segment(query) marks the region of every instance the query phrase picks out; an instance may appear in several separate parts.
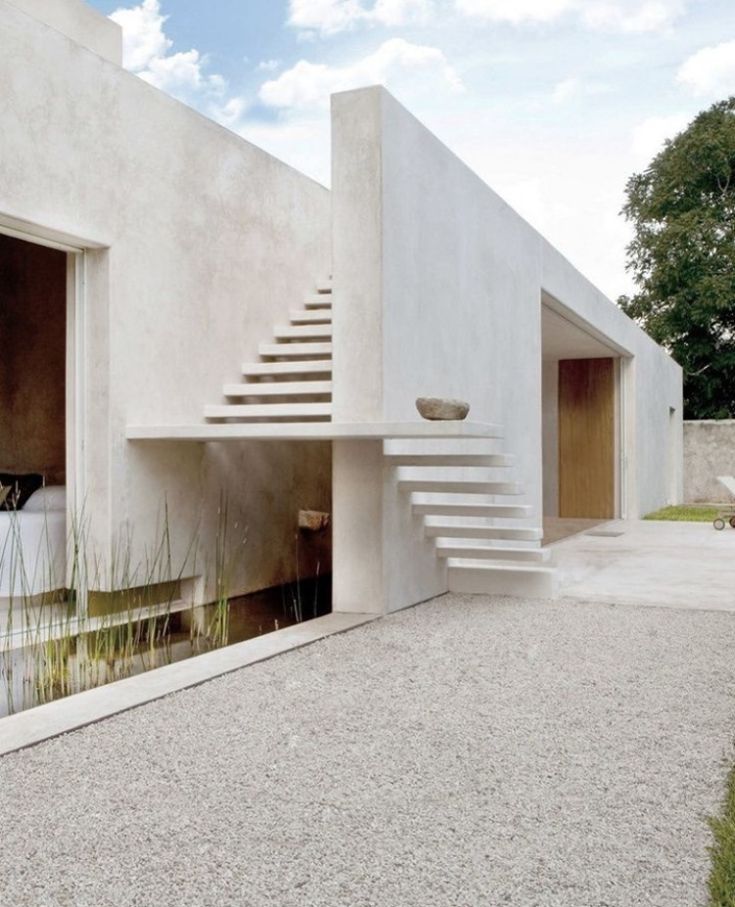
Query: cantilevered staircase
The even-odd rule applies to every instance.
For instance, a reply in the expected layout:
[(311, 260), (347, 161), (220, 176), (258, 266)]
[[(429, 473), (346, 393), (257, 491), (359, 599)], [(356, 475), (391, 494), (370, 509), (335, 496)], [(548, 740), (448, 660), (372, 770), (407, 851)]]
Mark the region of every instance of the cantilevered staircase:
[(467, 453), (467, 441), (432, 441), (410, 442), (411, 451), (407, 453), (405, 441), (399, 454), (395, 452), (396, 442), (386, 441), (384, 447), (386, 465), (398, 471), (396, 477), (399, 494), (405, 495), (415, 517), (420, 520), (425, 538), (434, 542), (436, 556), (447, 561), (450, 590), (461, 592), (490, 592), (548, 596), (553, 594), (555, 571), (550, 562), (550, 550), (541, 547), (543, 531), (530, 522), (531, 508), (518, 502), (524, 492), (522, 485), (507, 478), (507, 474), (514, 466), (514, 457), (491, 450), (492, 441), (483, 441), (484, 452)]
[(204, 415), (207, 421), (261, 422), (298, 422), (330, 421), (332, 409), (332, 300), (330, 279), (318, 282), (315, 293), (307, 297), (303, 308), (290, 313), (289, 325), (275, 327), (273, 341), (261, 343), (259, 348), (260, 362), (242, 365), (243, 382), (223, 386), (224, 404), (206, 406)]
[[(499, 435), (482, 440), (483, 450), (468, 452), (466, 438), (424, 438), (407, 441), (394, 431), (383, 443), (386, 468), (394, 470), (397, 490), (413, 513), (418, 529), (447, 564), (449, 588), (456, 592), (501, 593), (548, 597), (554, 593), (554, 572), (548, 549), (541, 548), (542, 530), (529, 522), (532, 508), (518, 502), (524, 493), (522, 485), (507, 478), (508, 471), (514, 467), (514, 458), (492, 448)], [(225, 403), (204, 408), (207, 422), (305, 424), (332, 421), (332, 279), (317, 282), (316, 292), (306, 298), (303, 308), (290, 313), (289, 325), (275, 328), (273, 341), (260, 344), (260, 361), (243, 365), (243, 382), (223, 386)]]

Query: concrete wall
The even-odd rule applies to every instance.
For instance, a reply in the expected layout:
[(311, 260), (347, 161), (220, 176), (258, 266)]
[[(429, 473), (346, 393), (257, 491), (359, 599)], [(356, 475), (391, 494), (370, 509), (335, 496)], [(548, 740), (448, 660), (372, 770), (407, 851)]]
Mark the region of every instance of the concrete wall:
[[(681, 372), (677, 365), (500, 198), (381, 87), (337, 94), (333, 99), (333, 235), (335, 311), (335, 419), (417, 419), (413, 401), (420, 395), (456, 396), (470, 401), (473, 420), (500, 423), (505, 427), (504, 449), (517, 456), (517, 472), (538, 520), (542, 511), (542, 413), (541, 300), (544, 290), (573, 318), (604, 336), (636, 364), (626, 377), (628, 436), (628, 516), (636, 516), (667, 500), (672, 490), (663, 467), (670, 439), (670, 406), (682, 417)], [(384, 489), (383, 513), (386, 541), (378, 560), (389, 578), (391, 562), (400, 565), (401, 589), (384, 589), (389, 608), (407, 603), (415, 594), (441, 591), (443, 580), (432, 567), (430, 545), (417, 546), (409, 527), (397, 524), (390, 491)], [(340, 475), (335, 473), (335, 522), (340, 514)], [(423, 578), (411, 592), (406, 591), (412, 577)], [(675, 480), (681, 488), (680, 466)]]
[(700, 421), (685, 421), (684, 426), (684, 500), (689, 503), (706, 502), (731, 502), (731, 498), (726, 489), (717, 482), (717, 476), (724, 475), (735, 476), (735, 420), (704, 420)]
[(65, 479), (66, 255), (62, 252), (26, 243), (0, 235), (0, 336), (2, 340), (0, 359), (0, 471), (20, 473), (39, 472), (45, 476), (47, 484), (64, 484)]
[(258, 342), (271, 336), (274, 322), (284, 321), (319, 274), (329, 273), (329, 193), (322, 187), (118, 67), (89, 53), (0, 0), (0, 77), (5, 101), (1, 114), (4, 177), (0, 184), (0, 222), (76, 240), (87, 248), (83, 386), (86, 448), (81, 468), (91, 545), (107, 553), (123, 525), (131, 526), (136, 557), (154, 542), (166, 499), (172, 522), (174, 563), (181, 562), (195, 533), (204, 552), (213, 552), (220, 490), (228, 492), (231, 515), (239, 521), (229, 538), (248, 538), (233, 572), (233, 591), (244, 592), (294, 578), (298, 509), (330, 510), (330, 447), (323, 445), (243, 445), (131, 444), (125, 440), (126, 424), (201, 423), (204, 405), (219, 400), (223, 382), (239, 380), (241, 363), (256, 356)]
[(122, 65), (122, 28), (81, 0), (8, 0), (8, 2), (32, 17), (64, 34), (78, 44), (118, 65)]

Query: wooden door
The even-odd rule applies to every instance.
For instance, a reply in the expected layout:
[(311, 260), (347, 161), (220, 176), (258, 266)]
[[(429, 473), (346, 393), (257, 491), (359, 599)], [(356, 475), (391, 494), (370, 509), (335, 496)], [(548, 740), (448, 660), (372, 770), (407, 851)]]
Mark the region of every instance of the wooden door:
[(595, 359), (563, 360), (559, 363), (559, 517), (611, 519), (615, 517), (615, 374), (613, 358)]

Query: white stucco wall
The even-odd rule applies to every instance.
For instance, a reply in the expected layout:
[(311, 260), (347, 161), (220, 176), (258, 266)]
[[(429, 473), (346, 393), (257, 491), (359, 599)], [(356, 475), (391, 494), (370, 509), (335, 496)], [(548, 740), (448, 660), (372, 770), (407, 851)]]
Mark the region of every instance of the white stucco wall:
[(22, 14), (5, 0), (0, 0), (2, 175), (0, 182), (0, 221), (78, 239), (80, 245), (100, 246), (88, 254), (85, 323), (86, 452), (85, 462), (86, 508), (95, 549), (108, 550), (121, 524), (133, 526), (136, 553), (150, 543), (166, 497), (173, 520), (174, 561), (180, 561), (198, 524), (202, 550), (212, 552), (220, 489), (225, 491), (247, 542), (233, 576), (233, 591), (247, 591), (295, 577), (296, 521), (298, 508), (330, 509), (330, 448), (323, 445), (243, 445), (129, 444), (125, 439), (126, 424), (201, 423), (204, 404), (219, 401), (223, 382), (239, 380), (241, 362), (257, 357), (257, 342), (271, 338), (273, 323), (287, 320), (289, 308), (297, 307), (317, 276), (329, 272), (329, 194), (322, 187), (138, 79)]
[[(337, 94), (333, 99), (333, 175), (335, 315), (335, 419), (417, 419), (414, 402), (421, 395), (451, 396), (469, 400), (473, 420), (503, 424), (505, 430), (504, 449), (518, 458), (517, 476), (524, 484), (538, 522), (542, 512), (542, 406), (541, 295), (545, 289), (575, 318), (603, 335), (635, 362), (627, 376), (628, 459), (627, 516), (635, 516), (667, 501), (672, 489), (661, 463), (668, 457), (671, 406), (681, 415), (681, 373), (678, 366), (497, 195), (381, 87)], [(410, 531), (403, 538), (389, 526), (395, 515), (388, 493), (384, 500), (383, 524), (387, 529), (380, 563), (400, 565), (406, 587), (413, 574), (426, 577), (424, 592), (438, 590), (442, 579), (430, 570), (428, 546), (418, 549)], [(335, 520), (339, 512), (339, 473), (335, 477)], [(389, 601), (409, 603), (400, 589)], [(681, 470), (676, 466), (679, 495)]]
[(684, 501), (689, 502), (718, 502), (731, 503), (732, 499), (727, 490), (716, 481), (718, 476), (735, 476), (735, 420), (701, 420), (699, 421), (685, 421), (684, 426)]
[(112, 62), (122, 65), (122, 32), (121, 27), (81, 0), (6, 0), (11, 4), (41, 22), (59, 31), (77, 43)]

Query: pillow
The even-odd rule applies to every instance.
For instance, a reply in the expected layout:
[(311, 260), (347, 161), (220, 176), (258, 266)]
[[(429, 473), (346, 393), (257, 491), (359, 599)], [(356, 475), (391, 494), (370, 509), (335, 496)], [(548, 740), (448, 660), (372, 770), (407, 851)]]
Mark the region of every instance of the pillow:
[(39, 489), (32, 494), (25, 505), (24, 511), (36, 513), (43, 512), (66, 511), (66, 488), (63, 486), (47, 486)]
[(19, 511), (23, 509), (26, 503), (33, 493), (43, 486), (43, 475), (33, 473), (29, 474), (17, 474), (0, 472), (0, 488), (9, 487), (9, 492), (0, 506), (0, 510), (9, 511)]

